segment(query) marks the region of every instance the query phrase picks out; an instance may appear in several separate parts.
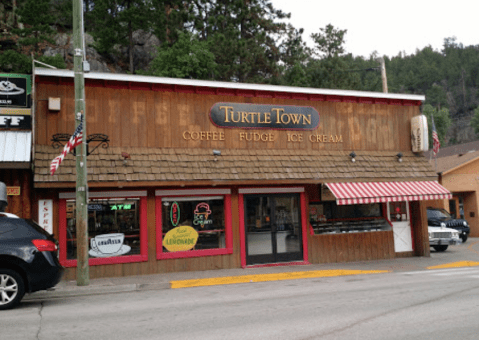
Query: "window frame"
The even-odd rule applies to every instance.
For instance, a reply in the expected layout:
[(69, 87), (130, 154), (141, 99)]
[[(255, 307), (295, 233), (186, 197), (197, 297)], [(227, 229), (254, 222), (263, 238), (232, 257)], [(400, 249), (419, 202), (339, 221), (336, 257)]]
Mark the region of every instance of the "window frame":
[[(231, 189), (180, 189), (178, 190), (155, 190), (155, 209), (156, 221), (155, 225), (156, 231), (156, 256), (157, 260), (168, 259), (193, 258), (198, 257), (222, 255), (233, 254), (233, 248), (232, 221), (231, 196)], [(162, 235), (163, 219), (162, 202), (163, 198), (179, 197), (186, 198), (190, 197), (194, 198), (203, 197), (208, 197), (211, 196), (222, 196), (224, 204), (225, 236), (225, 248), (220, 248), (184, 251), (172, 252), (163, 252), (163, 239)]]
[[(113, 264), (131, 263), (138, 262), (144, 262), (148, 261), (148, 242), (147, 209), (147, 191), (123, 191), (121, 192), (89, 192), (89, 198), (100, 199), (109, 199), (113, 198), (122, 199), (130, 199), (134, 198), (139, 199), (139, 216), (140, 238), (140, 254), (98, 258), (89, 258), (88, 264), (91, 266)], [(60, 247), (59, 258), (60, 264), (65, 267), (77, 267), (77, 259), (67, 259), (67, 211), (66, 213), (67, 200), (76, 199), (75, 193), (60, 193), (59, 200), (59, 249)]]
[[(387, 212), (388, 206), (387, 208), (388, 203), (376, 202), (378, 203), (368, 203), (371, 204), (378, 204), (381, 210), (380, 216), (364, 217), (339, 217), (335, 216), (327, 220), (327, 222), (335, 223), (336, 222), (347, 222), (349, 221), (354, 222), (358, 222), (370, 220), (381, 219), (385, 220), (392, 229), (392, 223), (389, 219)], [(311, 236), (317, 236), (326, 235), (326, 233), (316, 233), (314, 228), (312, 224), (311, 225), (310, 210), (311, 206), (316, 205), (328, 205), (332, 208), (333, 205), (338, 206), (337, 201), (327, 200), (315, 200), (309, 202), (308, 207), (308, 214), (307, 218)], [(357, 234), (347, 230), (346, 234)], [(386, 229), (381, 231), (392, 231), (388, 229)], [(359, 205), (358, 203), (354, 205)]]

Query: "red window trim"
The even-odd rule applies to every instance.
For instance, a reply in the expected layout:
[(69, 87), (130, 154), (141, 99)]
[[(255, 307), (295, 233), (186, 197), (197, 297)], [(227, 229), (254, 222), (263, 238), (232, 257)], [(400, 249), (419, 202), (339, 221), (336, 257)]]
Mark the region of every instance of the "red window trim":
[[(157, 258), (158, 260), (165, 259), (170, 259), (189, 258), (221, 255), (232, 254), (233, 252), (232, 225), (231, 194), (223, 194), (219, 195), (215, 194), (215, 196), (223, 196), (224, 200), (225, 233), (225, 248), (183, 251), (179, 252), (163, 252), (162, 240), (162, 197), (188, 197), (189, 195), (181, 195), (180, 190), (177, 195), (159, 196), (155, 197), (156, 230)], [(191, 195), (196, 197), (201, 196), (212, 196), (207, 194), (200, 195)]]
[[(140, 216), (140, 254), (138, 255), (123, 256), (103, 258), (89, 258), (89, 265), (93, 266), (97, 265), (116, 264), (139, 262), (144, 262), (148, 261), (147, 216), (147, 197), (141, 196), (143, 197), (134, 197), (140, 199), (140, 208), (139, 212)], [(66, 207), (66, 199), (60, 199), (59, 204), (59, 230), (60, 264), (65, 267), (77, 267), (77, 260), (68, 260), (66, 251), (67, 247), (67, 235), (66, 231), (67, 227), (66, 220), (67, 220)]]

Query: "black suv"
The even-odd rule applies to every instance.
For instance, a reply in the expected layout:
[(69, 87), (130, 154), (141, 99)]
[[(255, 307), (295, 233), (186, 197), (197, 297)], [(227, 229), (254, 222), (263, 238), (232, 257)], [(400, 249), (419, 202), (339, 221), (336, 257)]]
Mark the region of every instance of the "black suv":
[(468, 222), (463, 219), (456, 219), (449, 214), (446, 210), (438, 208), (434, 208), (428, 207), (427, 210), (428, 226), (437, 227), (443, 226), (449, 228), (457, 230), (462, 241), (462, 242), (466, 242), (467, 239), (470, 232), (470, 228)]
[(31, 293), (36, 291), (49, 289), (56, 285), (60, 280), (64, 270), (58, 261), (57, 252), (57, 242), (52, 236), (33, 221), (19, 218), (16, 215), (0, 212), (0, 310), (12, 308), (18, 304), (23, 297), (25, 293)]

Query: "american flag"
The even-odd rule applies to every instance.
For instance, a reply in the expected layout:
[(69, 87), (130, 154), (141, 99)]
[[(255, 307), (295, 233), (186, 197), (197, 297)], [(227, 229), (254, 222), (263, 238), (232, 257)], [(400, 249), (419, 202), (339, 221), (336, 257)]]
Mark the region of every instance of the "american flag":
[(53, 176), (55, 172), (56, 171), (66, 155), (73, 149), (77, 146), (82, 143), (83, 125), (83, 116), (81, 117), (81, 121), (80, 123), (75, 130), (75, 131), (68, 142), (64, 147), (62, 153), (51, 162), (50, 171), (51, 175)]
[(432, 120), (432, 129), (433, 147), (433, 153), (435, 157), (439, 151), (440, 145), (440, 143), (437, 132), (435, 127), (434, 118), (435, 117), (431, 116)]

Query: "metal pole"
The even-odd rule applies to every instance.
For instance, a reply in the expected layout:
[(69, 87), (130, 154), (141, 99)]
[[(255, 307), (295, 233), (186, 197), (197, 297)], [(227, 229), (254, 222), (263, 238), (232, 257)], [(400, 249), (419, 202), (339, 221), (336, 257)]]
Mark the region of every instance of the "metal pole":
[(86, 151), (87, 147), (86, 140), (86, 119), (84, 82), (83, 65), (84, 58), (83, 19), (83, 0), (73, 0), (73, 27), (74, 49), (74, 75), (75, 97), (75, 112), (76, 128), (80, 124), (83, 118), (83, 132), (82, 143), (76, 147), (76, 170), (77, 174), (76, 189), (76, 225), (77, 247), (77, 286), (83, 286), (89, 285), (88, 240), (88, 228), (87, 224), (88, 218), (88, 210), (87, 206), (88, 198), (87, 173)]

